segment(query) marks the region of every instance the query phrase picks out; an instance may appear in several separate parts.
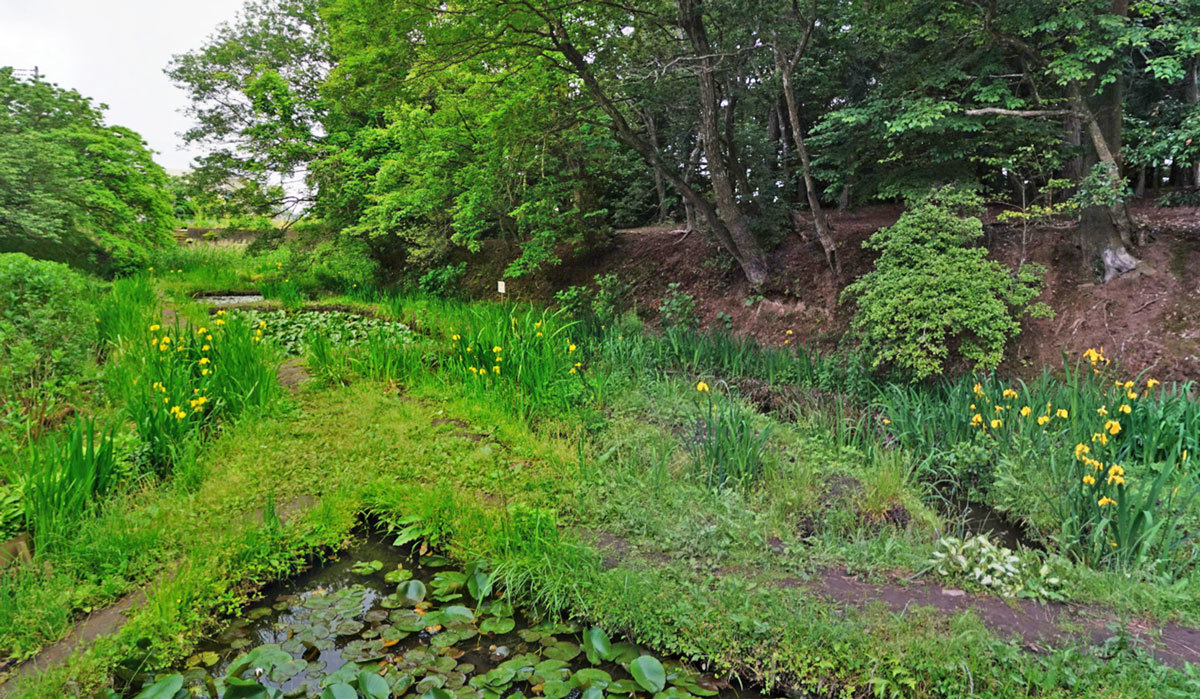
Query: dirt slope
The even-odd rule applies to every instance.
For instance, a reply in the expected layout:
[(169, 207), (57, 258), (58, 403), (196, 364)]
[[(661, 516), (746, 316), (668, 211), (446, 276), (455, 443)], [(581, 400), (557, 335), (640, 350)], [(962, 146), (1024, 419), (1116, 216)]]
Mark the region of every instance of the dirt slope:
[[(804, 241), (789, 231), (769, 255), (778, 273), (777, 287), (761, 297), (753, 295), (731, 259), (698, 233), (687, 234), (665, 226), (620, 231), (592, 251), (582, 254), (565, 247), (559, 251), (565, 263), (554, 270), (506, 283), (511, 296), (547, 301), (562, 287), (589, 282), (595, 274), (615, 273), (632, 284), (642, 317), (653, 318), (669, 282), (677, 282), (698, 300), (702, 322), (781, 345), (787, 338), (826, 349), (836, 346), (848, 328), (851, 309), (837, 300), (846, 283), (871, 269), (872, 258), (861, 245), (876, 229), (893, 224), (902, 208), (883, 204), (850, 213), (833, 213), (832, 219), (844, 269), (841, 280), (833, 277), (815, 241)], [(1149, 243), (1135, 252), (1147, 265), (1147, 273), (1135, 272), (1104, 285), (1096, 285), (1084, 271), (1073, 231), (1049, 230), (1036, 232), (1027, 248), (1027, 259), (1047, 267), (1047, 289), (1041, 298), (1057, 312), (1054, 319), (1028, 321), (1026, 329), (1010, 349), (1003, 373), (1024, 376), (1036, 373), (1044, 366), (1060, 366), (1062, 351), (1075, 355), (1089, 347), (1101, 347), (1131, 371), (1145, 370), (1162, 380), (1200, 377), (1200, 208), (1157, 209), (1146, 205), (1135, 210), (1149, 233)], [(466, 283), (473, 296), (490, 297), (512, 252), (505, 244), (495, 240), (470, 259), (473, 273)], [(985, 217), (985, 243), (995, 258), (1014, 267), (1020, 261), (1020, 235), (995, 219), (995, 210)]]

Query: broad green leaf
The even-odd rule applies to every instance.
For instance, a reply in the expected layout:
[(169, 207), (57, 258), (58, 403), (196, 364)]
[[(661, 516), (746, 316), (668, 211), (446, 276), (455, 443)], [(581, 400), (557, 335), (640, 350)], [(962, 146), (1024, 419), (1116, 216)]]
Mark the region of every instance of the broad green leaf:
[(645, 690), (652, 693), (659, 693), (665, 688), (666, 676), (665, 670), (660, 662), (652, 656), (642, 655), (630, 662), (630, 672), (634, 679)]
[(424, 584), (417, 580), (410, 580), (400, 584), (397, 588), (397, 595), (401, 601), (410, 606), (414, 606), (424, 600), (427, 592)]
[(321, 695), (321, 699), (358, 699), (358, 694), (356, 690), (348, 684), (342, 683), (337, 683), (326, 688)]
[(152, 685), (146, 688), (135, 697), (135, 699), (173, 699), (177, 693), (181, 690), (184, 682), (184, 677), (180, 674), (175, 674), (164, 678)]
[(363, 670), (358, 676), (358, 690), (371, 699), (387, 699), (391, 694), (391, 689), (386, 681), (379, 675), (371, 671)]

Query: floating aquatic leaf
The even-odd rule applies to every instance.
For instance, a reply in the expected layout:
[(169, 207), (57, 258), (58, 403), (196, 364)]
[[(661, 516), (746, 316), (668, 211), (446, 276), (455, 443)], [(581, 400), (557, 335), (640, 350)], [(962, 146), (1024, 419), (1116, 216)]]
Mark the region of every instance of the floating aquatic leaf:
[(546, 648), (545, 653), (545, 657), (564, 661), (568, 661), (578, 656), (581, 651), (579, 645), (566, 641), (560, 641)]
[(610, 694), (631, 694), (639, 689), (639, 685), (634, 680), (624, 679), (612, 681), (605, 689)]
[(440, 688), (436, 688), (423, 692), (417, 699), (455, 699), (455, 694)]
[(348, 684), (342, 683), (337, 683), (326, 688), (321, 695), (321, 699), (358, 699), (358, 694), (356, 690)]
[(606, 633), (601, 629), (597, 627), (593, 627), (585, 630), (583, 647), (588, 660), (591, 664), (596, 665), (602, 660), (609, 660), (612, 652), (612, 647), (609, 639)]
[(544, 699), (562, 699), (572, 692), (573, 687), (568, 682), (560, 680), (549, 680), (544, 683), (542, 692)]
[(654, 656), (642, 655), (630, 662), (629, 670), (635, 681), (644, 689), (652, 693), (658, 693), (664, 689), (666, 681), (666, 673), (661, 663)]
[(642, 654), (641, 648), (631, 643), (622, 642), (611, 645), (608, 660), (618, 664), (625, 664), (631, 662)]
[(426, 588), (424, 584), (417, 580), (410, 580), (400, 584), (397, 589), (397, 594), (402, 601), (411, 606), (419, 603), (424, 600), (426, 593)]
[(257, 607), (250, 610), (246, 613), (247, 618), (254, 620), (260, 619), (271, 614), (273, 610), (269, 607)]
[(426, 625), (423, 620), (422, 616), (411, 610), (398, 610), (392, 612), (389, 618), (396, 628), (402, 631), (409, 632), (418, 632), (424, 629)]
[(612, 682), (612, 678), (610, 674), (604, 670), (593, 668), (587, 668), (576, 671), (572, 676), (571, 681), (575, 686), (582, 688), (593, 686), (598, 686), (602, 689), (608, 686)]
[(603, 699), (605, 692), (601, 687), (594, 685), (585, 688), (580, 695), (580, 699)]
[(360, 692), (370, 699), (387, 699), (391, 694), (391, 688), (385, 680), (379, 675), (375, 673), (367, 671), (362, 671), (358, 676), (357, 687)]
[(438, 675), (429, 675), (424, 678), (417, 684), (416, 691), (425, 694), (434, 689), (441, 689), (445, 683), (445, 677)]
[(273, 695), (271, 691), (257, 682), (252, 680), (236, 678), (228, 678), (225, 682), (226, 690), (223, 696), (226, 699), (272, 699)]
[(136, 695), (135, 699), (172, 699), (182, 688), (184, 681), (182, 674), (173, 674), (158, 681), (154, 684), (146, 688)]
[(188, 668), (199, 666), (212, 667), (219, 659), (219, 655), (215, 652), (209, 651), (192, 655), (188, 659), (186, 664)]
[(464, 606), (458, 605), (453, 605), (442, 610), (445, 620), (462, 619), (471, 623), (474, 619), (474, 614), (471, 610)]
[(385, 574), (385, 580), (390, 583), (399, 583), (411, 579), (413, 575), (412, 571), (402, 567), (398, 567), (397, 569), (392, 570)]
[(369, 561), (360, 561), (353, 564), (350, 568), (351, 572), (362, 575), (370, 575), (382, 569), (383, 565), (382, 561), (375, 560)]
[(450, 565), (449, 559), (443, 556), (437, 555), (425, 555), (420, 558), (420, 565), (428, 567), (444, 567)]
[(483, 633), (488, 633), (503, 634), (511, 632), (515, 627), (515, 621), (511, 618), (504, 618), (490, 617), (479, 623), (479, 631)]

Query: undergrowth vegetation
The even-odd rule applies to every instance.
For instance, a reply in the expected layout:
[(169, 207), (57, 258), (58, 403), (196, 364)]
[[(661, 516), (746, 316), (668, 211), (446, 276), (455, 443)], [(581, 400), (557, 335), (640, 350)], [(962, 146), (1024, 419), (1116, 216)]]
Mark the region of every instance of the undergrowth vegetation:
[[(566, 294), (559, 310), (518, 303), (480, 303), (362, 288), (313, 304), (298, 294), (293, 309), (209, 309), (189, 301), (214, 280), (202, 252), (174, 257), (177, 267), (119, 279), (97, 303), (93, 356), (102, 360), (96, 415), (21, 448), (22, 464), (0, 475), (15, 493), (21, 527), (31, 535), (34, 561), (0, 575), (0, 645), (21, 659), (60, 635), (78, 612), (127, 592), (164, 570), (164, 559), (183, 556), (181, 567), (151, 590), (151, 602), (123, 629), (57, 674), (21, 686), (28, 697), (66, 676), (101, 689), (116, 664), (155, 686), (143, 668), (171, 667), (220, 613), (234, 611), (259, 582), (286, 574), (322, 547), (341, 545), (363, 511), (398, 535), (486, 565), (489, 580), (538, 613), (581, 618), (719, 672), (800, 691), (945, 696), (986, 690), (997, 696), (1062, 695), (1096, 691), (1145, 692), (1152, 682), (1185, 695), (1195, 678), (1164, 668), (1136, 641), (1117, 633), (1114, 647), (1063, 649), (1045, 657), (1027, 656), (976, 620), (919, 611), (925, 632), (911, 634), (913, 619), (867, 607), (832, 617), (827, 571), (848, 569), (878, 584), (897, 585), (897, 575), (928, 576), (979, 595), (1105, 605), (1116, 615), (1196, 624), (1200, 609), (1188, 592), (1197, 580), (1197, 414), (1190, 387), (1125, 374), (1098, 349), (1026, 384), (975, 374), (937, 383), (894, 382), (872, 371), (870, 355), (817, 353), (792, 342), (775, 348), (694, 326), (679, 299), (662, 331), (648, 331), (613, 279)], [(998, 511), (1019, 529), (1020, 546), (1007, 548), (954, 512), (963, 503)], [(275, 367), (300, 356), (313, 378), (299, 388), (300, 411), (287, 411)], [(291, 281), (285, 268), (250, 259), (222, 271), (246, 284)], [(186, 302), (164, 315), (159, 291)], [(1121, 657), (1126, 669), (1107, 668), (1104, 657)], [(914, 662), (917, 657), (953, 658), (951, 663)]]

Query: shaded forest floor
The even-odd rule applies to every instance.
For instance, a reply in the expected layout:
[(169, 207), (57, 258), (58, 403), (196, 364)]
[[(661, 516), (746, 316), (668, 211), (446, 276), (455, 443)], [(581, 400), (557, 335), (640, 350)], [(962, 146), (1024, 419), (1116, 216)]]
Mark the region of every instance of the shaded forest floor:
[[(731, 258), (698, 232), (686, 235), (675, 226), (654, 226), (618, 231), (587, 250), (564, 245), (559, 252), (564, 264), (540, 274), (508, 282), (509, 293), (521, 298), (546, 301), (566, 286), (589, 283), (595, 275), (614, 273), (631, 285), (640, 315), (653, 319), (670, 282), (696, 298), (702, 325), (725, 328), (768, 344), (783, 344), (787, 339), (830, 351), (844, 342), (853, 308), (838, 301), (845, 284), (872, 269), (873, 255), (861, 246), (874, 232), (895, 222), (903, 208), (884, 204), (849, 212), (832, 212), (832, 221), (843, 266), (842, 278), (834, 277), (814, 239), (806, 241), (789, 231), (769, 254), (777, 274), (774, 289), (758, 297), (748, 286)], [(1200, 364), (1200, 256), (1200, 209), (1187, 207), (1163, 209), (1143, 205), (1134, 211), (1148, 233), (1148, 244), (1134, 251), (1147, 267), (1100, 286), (1084, 268), (1074, 230), (1033, 230), (1024, 249), (1026, 260), (1046, 267), (1046, 289), (1041, 298), (1056, 311), (1053, 320), (1029, 320), (1009, 353), (1001, 372), (1021, 378), (1061, 364), (1062, 351), (1076, 355), (1089, 347), (1101, 347), (1130, 370), (1147, 372), (1164, 381), (1195, 377)], [(493, 241), (470, 260), (467, 288), (474, 297), (494, 296), (496, 283), (513, 254), (502, 241)], [(999, 210), (990, 210), (984, 219), (986, 245), (994, 258), (1014, 268), (1022, 259), (1021, 231), (995, 220)]]

